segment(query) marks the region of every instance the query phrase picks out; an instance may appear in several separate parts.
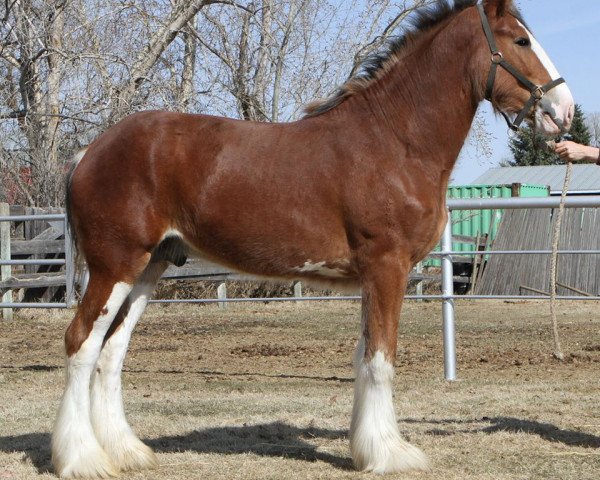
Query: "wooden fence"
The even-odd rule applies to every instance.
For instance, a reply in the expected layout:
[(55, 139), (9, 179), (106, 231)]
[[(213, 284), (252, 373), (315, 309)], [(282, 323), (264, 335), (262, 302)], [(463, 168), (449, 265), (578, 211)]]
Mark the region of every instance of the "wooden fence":
[[(476, 293), (483, 295), (529, 295), (550, 294), (550, 255), (542, 255), (500, 255), (490, 256), (481, 279), (476, 288)], [(543, 209), (506, 211), (496, 237), (493, 250), (550, 250), (557, 210)], [(600, 294), (600, 254), (560, 254), (557, 263), (557, 294), (562, 295), (574, 295), (594, 296)], [(600, 208), (571, 208), (565, 209), (560, 234), (559, 250), (600, 250)]]
[[(64, 221), (59, 219), (49, 220), (35, 220), (31, 221), (19, 219), (18, 216), (33, 215), (64, 214), (60, 208), (33, 208), (0, 204), (0, 216), (8, 216), (15, 217), (15, 221), (7, 222), (0, 222), (0, 261), (27, 261), (25, 265), (2, 265), (0, 280), (0, 292), (3, 302), (53, 302), (64, 296), (67, 280), (64, 266), (65, 252), (65, 228)], [(47, 265), (33, 264), (37, 261), (45, 262), (54, 261), (55, 265)], [(3, 309), (4, 318), (11, 317), (10, 309)]]

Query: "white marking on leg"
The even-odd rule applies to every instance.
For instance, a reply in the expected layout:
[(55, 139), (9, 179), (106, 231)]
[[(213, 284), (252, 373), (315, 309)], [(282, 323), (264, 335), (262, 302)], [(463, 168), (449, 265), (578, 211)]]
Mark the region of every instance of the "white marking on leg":
[(392, 383), (394, 375), (394, 368), (385, 358), (384, 354), (379, 350), (368, 362), (364, 360), (365, 343), (362, 337), (356, 351), (355, 364), (356, 374), (352, 420), (350, 434), (350, 443), (353, 460), (358, 469), (378, 473), (386, 473), (410, 470), (429, 470), (429, 462), (426, 456), (417, 448), (409, 444), (401, 438), (394, 413), (392, 394)]
[(92, 403), (92, 425), (99, 442), (116, 466), (123, 471), (147, 469), (157, 465), (157, 460), (153, 451), (138, 439), (126, 420), (122, 401), (121, 372), (132, 332), (143, 312), (153, 291), (156, 281), (164, 270), (163, 266), (149, 266), (144, 276), (137, 282), (129, 296), (131, 302), (129, 311), (120, 327), (116, 330), (103, 347), (93, 375), (91, 395)]
[(118, 470), (98, 443), (90, 421), (90, 378), (101, 348), (104, 337), (121, 305), (131, 290), (131, 285), (124, 283), (116, 283), (113, 288), (102, 314), (95, 321), (92, 330), (77, 352), (66, 359), (67, 382), (54, 426), (52, 438), (52, 461), (59, 476), (63, 478), (108, 478), (118, 474)]

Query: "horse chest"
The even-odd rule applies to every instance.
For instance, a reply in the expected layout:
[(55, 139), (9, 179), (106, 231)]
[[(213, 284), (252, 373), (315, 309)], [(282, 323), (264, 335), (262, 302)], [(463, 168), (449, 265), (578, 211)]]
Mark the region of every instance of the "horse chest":
[(447, 212), (445, 206), (442, 202), (428, 202), (424, 204), (420, 204), (419, 208), (407, 208), (399, 214), (399, 220), (397, 225), (395, 234), (399, 242), (415, 261), (420, 260), (430, 252), (438, 242), (440, 238), (447, 221)]

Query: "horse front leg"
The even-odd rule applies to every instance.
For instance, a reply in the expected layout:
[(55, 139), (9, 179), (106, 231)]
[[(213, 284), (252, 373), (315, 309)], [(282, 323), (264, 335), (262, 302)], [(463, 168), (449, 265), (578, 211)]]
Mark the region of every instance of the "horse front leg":
[(429, 462), (426, 456), (417, 448), (403, 440), (399, 431), (394, 411), (392, 391), (397, 342), (397, 330), (401, 306), (411, 265), (409, 260), (394, 251), (381, 256), (375, 261), (366, 262), (361, 272), (362, 302), (362, 331), (355, 357), (355, 380), (353, 409), (350, 433), (350, 443), (353, 460), (357, 469), (379, 473), (385, 473), (412, 470), (429, 470)]

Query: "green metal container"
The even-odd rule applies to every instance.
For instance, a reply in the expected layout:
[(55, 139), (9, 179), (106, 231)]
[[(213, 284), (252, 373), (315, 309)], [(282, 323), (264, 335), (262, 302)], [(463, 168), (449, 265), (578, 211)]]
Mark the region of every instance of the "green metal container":
[[(507, 185), (479, 185), (449, 186), (446, 198), (456, 199), (471, 198), (500, 198), (521, 197), (525, 198), (549, 196), (549, 187), (542, 185), (532, 185), (515, 183)], [(492, 241), (496, 236), (499, 224), (504, 210), (460, 210), (452, 211), (452, 234), (474, 238), (488, 234), (488, 242)], [(453, 251), (473, 251), (475, 247), (474, 243), (464, 243), (456, 241), (453, 245)], [(440, 266), (442, 262), (438, 259), (429, 259), (424, 262), (424, 266)]]

